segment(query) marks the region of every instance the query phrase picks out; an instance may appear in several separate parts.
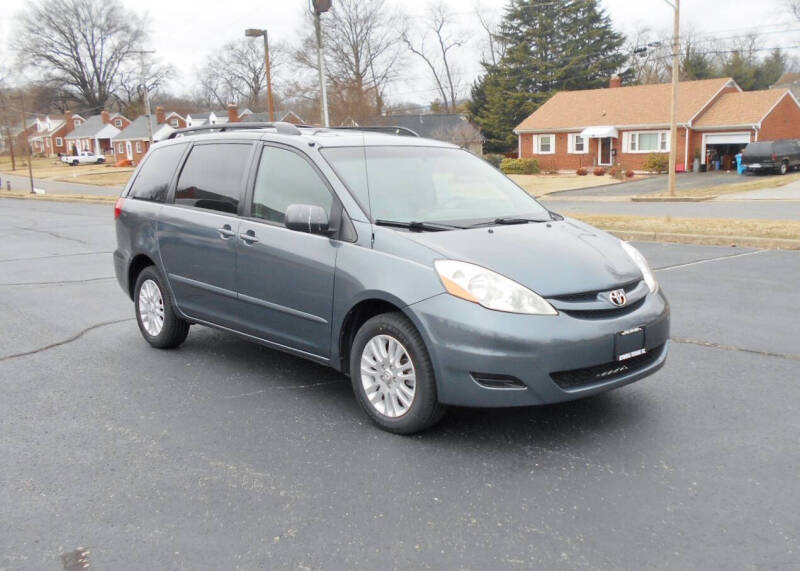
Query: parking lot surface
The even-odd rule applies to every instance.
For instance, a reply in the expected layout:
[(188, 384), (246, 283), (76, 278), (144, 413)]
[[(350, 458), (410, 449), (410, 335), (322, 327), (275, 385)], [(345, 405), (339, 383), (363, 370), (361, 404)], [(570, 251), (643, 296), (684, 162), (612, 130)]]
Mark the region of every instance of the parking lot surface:
[(798, 311), (800, 304), (800, 253), (654, 244), (641, 244), (672, 304), (673, 340), (667, 366), (653, 377), (595, 398), (554, 406), (506, 410), (453, 410), (439, 427), (411, 438), (386, 434), (371, 425), (357, 407), (346, 379), (331, 370), (203, 327), (193, 327), (186, 344), (174, 351), (151, 350), (138, 333), (131, 304), (112, 277), (113, 224), (111, 206), (1, 200), (0, 211), (0, 569), (59, 569), (62, 555), (86, 547), (95, 569), (341, 569), (364, 568), (499, 569), (532, 568), (667, 569), (796, 568), (800, 559), (798, 474), (800, 470), (800, 357)]

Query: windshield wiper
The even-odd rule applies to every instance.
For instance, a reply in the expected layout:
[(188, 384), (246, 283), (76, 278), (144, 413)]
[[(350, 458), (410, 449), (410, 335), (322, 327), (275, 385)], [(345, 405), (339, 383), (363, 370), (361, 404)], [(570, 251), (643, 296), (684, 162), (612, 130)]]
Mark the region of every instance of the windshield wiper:
[(541, 219), (518, 217), (500, 217), (489, 221), (479, 222), (468, 227), (472, 228), (495, 225), (513, 225), (533, 223), (544, 223), (550, 221), (545, 219)]
[(376, 225), (383, 226), (409, 229), (409, 230), (418, 232), (429, 231), (444, 231), (463, 228), (459, 226), (445, 224), (413, 221), (409, 222), (392, 221), (390, 220), (378, 219), (374, 221)]

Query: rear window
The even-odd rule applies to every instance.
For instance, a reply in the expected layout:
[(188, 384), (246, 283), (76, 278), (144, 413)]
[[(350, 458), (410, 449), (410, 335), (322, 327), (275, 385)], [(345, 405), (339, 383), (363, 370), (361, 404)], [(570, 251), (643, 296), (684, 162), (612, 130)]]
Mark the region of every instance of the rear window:
[(755, 142), (750, 144), (744, 149), (743, 153), (745, 156), (752, 155), (771, 155), (773, 151), (773, 142)]
[(180, 158), (185, 149), (185, 145), (171, 145), (160, 148), (154, 147), (151, 151), (136, 178), (127, 196), (136, 199), (163, 203), (166, 199), (169, 185)]
[(175, 195), (175, 203), (233, 214), (237, 213), (243, 190), (246, 169), (252, 145), (243, 143), (197, 144), (190, 153), (179, 177)]

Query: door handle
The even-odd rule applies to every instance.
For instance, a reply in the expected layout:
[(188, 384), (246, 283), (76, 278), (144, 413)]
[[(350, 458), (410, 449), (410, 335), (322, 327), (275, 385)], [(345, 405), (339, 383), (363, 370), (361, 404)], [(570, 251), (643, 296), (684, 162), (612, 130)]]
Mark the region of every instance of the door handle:
[(260, 242), (259, 241), (255, 234), (253, 230), (249, 230), (245, 233), (240, 235), (240, 239), (247, 244), (250, 245)]
[(218, 232), (221, 238), (228, 239), (234, 236), (235, 234), (230, 225), (227, 224), (222, 227), (217, 229)]

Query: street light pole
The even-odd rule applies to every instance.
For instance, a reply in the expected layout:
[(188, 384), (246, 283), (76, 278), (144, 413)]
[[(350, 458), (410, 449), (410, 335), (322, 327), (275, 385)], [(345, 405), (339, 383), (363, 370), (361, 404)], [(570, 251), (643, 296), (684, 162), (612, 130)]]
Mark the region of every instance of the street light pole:
[(265, 29), (245, 29), (245, 37), (256, 37), (263, 36), (264, 41), (265, 63), (265, 71), (268, 101), (267, 100), (269, 119), (270, 121), (274, 121), (274, 104), (271, 79), (270, 59), (269, 52), (268, 31)]
[(315, 28), (317, 44), (317, 54), (318, 70), (321, 94), (321, 119), (324, 127), (330, 127), (325, 74), (323, 64), (324, 60), (323, 56), (322, 35), (320, 17), (321, 13), (328, 11), (331, 6), (331, 0), (312, 0), (313, 6)]
[(671, 0), (663, 0), (674, 9), (674, 26), (672, 52), (672, 82), (671, 105), (670, 122), (671, 126), (670, 135), (670, 148), (668, 182), (668, 194), (675, 197), (676, 185), (677, 143), (677, 115), (680, 55), (680, 0), (674, 0), (674, 4)]

